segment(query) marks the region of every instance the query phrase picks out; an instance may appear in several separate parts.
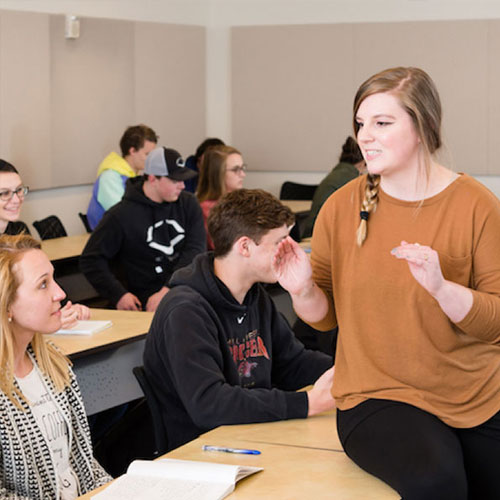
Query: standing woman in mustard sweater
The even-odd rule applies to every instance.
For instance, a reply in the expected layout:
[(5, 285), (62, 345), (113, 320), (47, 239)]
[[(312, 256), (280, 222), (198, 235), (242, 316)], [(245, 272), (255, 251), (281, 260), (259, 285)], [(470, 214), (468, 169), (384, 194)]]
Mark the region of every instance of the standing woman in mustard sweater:
[(406, 499), (488, 500), (500, 498), (498, 474), (500, 450), (500, 202), (489, 190), (466, 174), (457, 174), (437, 163), (434, 153), (440, 148), (441, 102), (433, 82), (425, 72), (416, 68), (391, 68), (371, 77), (360, 86), (354, 101), (354, 131), (368, 168), (368, 175), (357, 178), (334, 193), (321, 208), (313, 233), (311, 261), (290, 238), (283, 242), (274, 260), (281, 284), (290, 292), (297, 315), (322, 331), (339, 326), (335, 381), (331, 390), (337, 404), (337, 427), (345, 452), (361, 467), (388, 483)]
[(3, 235), (0, 241), (0, 497), (10, 499), (52, 499), (71, 500), (112, 479), (94, 459), (87, 419), (77, 381), (67, 358), (43, 338), (44, 334), (52, 333), (61, 327), (61, 301), (66, 295), (53, 279), (53, 267), (37, 241), (28, 235), (9, 236)]

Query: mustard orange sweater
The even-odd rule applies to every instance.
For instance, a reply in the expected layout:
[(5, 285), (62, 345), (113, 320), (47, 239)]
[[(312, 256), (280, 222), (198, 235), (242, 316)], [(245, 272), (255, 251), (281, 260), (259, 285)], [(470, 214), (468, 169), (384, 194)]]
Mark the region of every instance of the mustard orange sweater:
[[(500, 201), (482, 185), (463, 173), (441, 193), (425, 200), (422, 204), (398, 200), (379, 190), (379, 205), (368, 221), (368, 236), (361, 248), (356, 245), (356, 232), (366, 179), (366, 175), (350, 182), (331, 196), (323, 206), (314, 228), (311, 258), (314, 280), (330, 298), (330, 311), (322, 321), (313, 325), (319, 329), (331, 329), (338, 323), (339, 335), (336, 359), (336, 372), (332, 392), (340, 409), (350, 409), (368, 398), (381, 398), (405, 402), (426, 410), (454, 427), (469, 427), (479, 425), (500, 410)], [(473, 307), (464, 319), (456, 324), (450, 321), (434, 298), (413, 278), (405, 261), (396, 259), (389, 252), (403, 240), (428, 245), (438, 252), (444, 278), (473, 289)]]

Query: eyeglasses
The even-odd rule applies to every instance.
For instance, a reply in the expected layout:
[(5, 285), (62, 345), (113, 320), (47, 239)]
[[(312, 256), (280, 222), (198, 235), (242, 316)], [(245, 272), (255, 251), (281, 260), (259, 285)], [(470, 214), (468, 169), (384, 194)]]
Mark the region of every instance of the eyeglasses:
[(240, 166), (236, 166), (230, 169), (226, 169), (226, 170), (234, 173), (239, 174), (246, 172), (247, 168), (247, 166), (248, 165), (244, 164)]
[(24, 197), (28, 194), (29, 190), (29, 186), (21, 186), (13, 190), (6, 190), (0, 191), (0, 200), (3, 201), (10, 201), (13, 197), (15, 194), (20, 199), (24, 199)]

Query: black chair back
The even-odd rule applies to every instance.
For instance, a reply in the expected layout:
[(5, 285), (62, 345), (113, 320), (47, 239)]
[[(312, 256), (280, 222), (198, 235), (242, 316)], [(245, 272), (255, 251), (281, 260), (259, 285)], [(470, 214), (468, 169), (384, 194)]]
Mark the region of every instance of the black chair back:
[(148, 380), (143, 366), (138, 366), (133, 369), (133, 373), (137, 380), (145, 396), (152, 417), (155, 442), (158, 454), (161, 455), (167, 452), (167, 434), (163, 422), (161, 414), (159, 401), (154, 393), (153, 389)]
[(289, 181), (287, 181), (282, 184), (280, 192), (279, 199), (284, 200), (312, 200), (318, 185), (313, 185), (301, 184)]
[(78, 214), (87, 232), (91, 234), (92, 230), (89, 224), (87, 216), (85, 213), (79, 212)]
[(58, 217), (54, 215), (51, 215), (41, 220), (35, 221), (34, 220), (33, 225), (39, 234), (42, 240), (50, 239), (67, 236), (67, 233), (62, 223)]

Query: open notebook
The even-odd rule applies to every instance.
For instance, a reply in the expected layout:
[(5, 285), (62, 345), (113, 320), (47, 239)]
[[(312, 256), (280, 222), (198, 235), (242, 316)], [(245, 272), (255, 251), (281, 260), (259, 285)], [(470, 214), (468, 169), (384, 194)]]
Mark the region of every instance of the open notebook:
[(55, 334), (85, 335), (89, 335), (103, 330), (109, 328), (113, 323), (109, 320), (80, 320), (74, 327), (66, 329), (62, 328), (55, 332)]
[(126, 474), (118, 478), (103, 491), (92, 496), (92, 500), (133, 500), (140, 499), (157, 500), (164, 499), (187, 500), (221, 500), (234, 490), (236, 482), (245, 477), (261, 470), (262, 468), (186, 460), (164, 459), (159, 459), (154, 461), (137, 460), (131, 463)]

